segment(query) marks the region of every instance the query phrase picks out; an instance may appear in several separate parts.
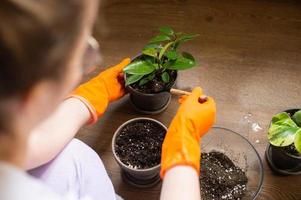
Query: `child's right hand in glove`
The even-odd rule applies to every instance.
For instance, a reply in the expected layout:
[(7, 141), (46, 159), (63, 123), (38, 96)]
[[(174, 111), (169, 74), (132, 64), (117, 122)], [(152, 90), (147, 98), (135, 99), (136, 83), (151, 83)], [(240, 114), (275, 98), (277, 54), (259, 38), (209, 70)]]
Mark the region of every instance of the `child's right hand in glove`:
[(203, 135), (210, 129), (215, 121), (216, 109), (215, 103), (213, 98), (209, 97), (204, 103), (200, 103), (199, 99), (203, 94), (202, 89), (198, 87), (193, 90), (192, 94), (181, 99), (181, 105), (176, 115), (172, 121), (166, 135), (163, 145), (162, 149), (161, 166), (161, 177), (163, 178), (167, 170), (175, 166), (182, 165), (187, 165), (192, 167), (196, 169), (198, 175), (200, 171), (200, 140)]

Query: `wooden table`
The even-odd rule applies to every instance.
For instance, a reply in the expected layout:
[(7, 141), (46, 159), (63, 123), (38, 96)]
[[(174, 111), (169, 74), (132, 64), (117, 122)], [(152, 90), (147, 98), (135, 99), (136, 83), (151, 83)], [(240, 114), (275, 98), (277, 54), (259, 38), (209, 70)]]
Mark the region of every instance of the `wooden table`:
[[(231, 129), (247, 137), (259, 152), (264, 164), (264, 184), (258, 200), (301, 200), (301, 176), (281, 177), (272, 174), (264, 158), (264, 154), (267, 143), (266, 137), (268, 125), (272, 115), (287, 108), (301, 107), (301, 2), (290, 0), (231, 0), (225, 1), (205, 0), (109, 0), (103, 3), (95, 30), (95, 36), (99, 40), (104, 58), (103, 66), (109, 66), (117, 63), (123, 58), (137, 55), (146, 42), (155, 34), (158, 27), (162, 25), (169, 25), (179, 31), (199, 33), (200, 37), (193, 42), (188, 43), (183, 47), (194, 55), (199, 63), (199, 67), (181, 73), (178, 80), (178, 88), (190, 88), (201, 85), (207, 93), (215, 98), (218, 106), (218, 112), (216, 125)], [(135, 112), (128, 101), (128, 96), (124, 99), (111, 105), (108, 111), (95, 126), (83, 128), (77, 136), (91, 146), (99, 153), (106, 167), (115, 187), (116, 191), (126, 199), (135, 200), (159, 199), (160, 185), (150, 189), (135, 189), (123, 183), (121, 179), (119, 168), (113, 158), (111, 150), (111, 139), (114, 132), (124, 121), (141, 115)], [(177, 99), (173, 98), (167, 110), (163, 113), (151, 117), (160, 120), (167, 126), (178, 108)], [(248, 113), (252, 113), (252, 120), (261, 126), (262, 130), (255, 132), (251, 129), (251, 123), (247, 123), (244, 118)], [(103, 15), (107, 19), (103, 24)]]

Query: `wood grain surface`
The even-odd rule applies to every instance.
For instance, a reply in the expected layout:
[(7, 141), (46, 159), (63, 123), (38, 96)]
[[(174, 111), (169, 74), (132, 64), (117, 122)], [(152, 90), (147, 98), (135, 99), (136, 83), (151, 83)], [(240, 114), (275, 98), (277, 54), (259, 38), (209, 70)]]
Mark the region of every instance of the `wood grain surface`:
[[(248, 138), (258, 151), (264, 163), (264, 184), (258, 200), (301, 200), (301, 176), (282, 177), (273, 175), (264, 158), (264, 154), (267, 143), (266, 135), (268, 125), (272, 116), (277, 112), (290, 108), (301, 108), (301, 1), (293, 0), (133, 0), (109, 0), (103, 2), (95, 29), (95, 36), (100, 41), (103, 57), (102, 67), (88, 77), (90, 77), (109, 66), (117, 63), (125, 57), (134, 57), (156, 32), (159, 26), (168, 25), (179, 31), (199, 33), (200, 37), (193, 42), (187, 43), (182, 47), (194, 54), (200, 66), (180, 73), (177, 85), (179, 89), (190, 89), (196, 86), (202, 86), (206, 93), (216, 99), (218, 110), (216, 126), (226, 127), (239, 133)], [(122, 181), (119, 168), (113, 157), (111, 150), (111, 140), (115, 130), (126, 120), (136, 117), (141, 116), (133, 110), (127, 96), (120, 101), (112, 104), (106, 113), (96, 125), (84, 128), (79, 132), (78, 137), (95, 149), (103, 160), (117, 192), (127, 200), (142, 200), (159, 199), (160, 185), (150, 189), (137, 189), (127, 185)], [(152, 117), (159, 120), (168, 126), (178, 107), (177, 98), (173, 97), (167, 110), (163, 113)], [(244, 118), (248, 113), (252, 113), (252, 122), (257, 122), (262, 129), (255, 133), (251, 127), (252, 123), (248, 123)]]

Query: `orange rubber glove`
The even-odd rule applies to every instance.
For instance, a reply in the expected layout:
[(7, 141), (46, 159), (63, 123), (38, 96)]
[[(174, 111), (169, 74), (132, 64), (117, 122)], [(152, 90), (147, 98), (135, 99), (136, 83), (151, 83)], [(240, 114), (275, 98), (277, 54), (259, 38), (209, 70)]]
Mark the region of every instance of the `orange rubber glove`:
[(80, 100), (85, 104), (91, 114), (91, 118), (88, 124), (95, 123), (100, 116), (104, 113), (109, 103), (118, 99), (125, 95), (124, 83), (120, 80), (123, 80), (122, 72), (124, 67), (130, 63), (130, 59), (126, 57), (122, 62), (115, 66), (111, 67), (106, 70), (102, 72), (97, 76), (85, 83), (76, 88), (71, 96)]
[(199, 103), (198, 99), (202, 94), (202, 88), (195, 88), (191, 95), (180, 98), (181, 105), (176, 115), (172, 121), (168, 130), (162, 146), (161, 167), (161, 178), (163, 178), (166, 172), (170, 169), (175, 166), (181, 165), (185, 165), (190, 166), (196, 169), (198, 175), (200, 171), (200, 142), (201, 138), (212, 126), (215, 121), (216, 109), (215, 103), (213, 99), (209, 97), (205, 103)]

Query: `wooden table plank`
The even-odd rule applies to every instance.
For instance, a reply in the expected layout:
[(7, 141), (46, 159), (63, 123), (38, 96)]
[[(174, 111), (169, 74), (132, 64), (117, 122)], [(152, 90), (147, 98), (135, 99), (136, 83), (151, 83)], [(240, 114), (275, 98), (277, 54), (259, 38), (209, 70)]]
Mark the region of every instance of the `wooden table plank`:
[[(301, 2), (292, 0), (230, 0), (226, 1), (208, 0), (201, 1), (195, 0), (107, 0), (100, 12), (106, 17), (106, 27), (101, 24), (101, 14), (95, 29), (95, 34), (100, 43), (104, 58), (103, 67), (118, 63), (122, 58), (135, 56), (152, 36), (156, 33), (156, 29), (162, 25), (169, 25), (180, 31), (200, 33), (200, 37), (193, 42), (187, 43), (184, 48), (195, 56), (201, 67), (183, 72), (179, 75), (178, 88), (190, 88), (201, 85), (207, 93), (217, 100), (218, 112), (216, 125), (234, 130), (247, 137), (259, 152), (264, 162), (264, 169), (265, 175), (263, 188), (258, 200), (301, 200), (301, 176), (287, 177), (280, 177), (272, 174), (264, 159), (264, 152), (267, 144), (266, 133), (268, 125), (272, 115), (287, 108), (301, 107), (301, 86), (300, 82), (301, 72)], [(95, 126), (83, 128), (79, 133), (78, 137), (94, 148), (102, 158), (116, 189), (125, 199), (137, 200), (159, 199), (160, 185), (154, 188), (142, 190), (133, 188), (123, 183), (120, 176), (119, 169), (113, 158), (111, 150), (111, 139), (114, 132), (120, 124), (131, 118), (141, 116), (134, 111), (126, 97), (122, 100), (111, 105), (108, 111)], [(165, 112), (153, 117), (168, 125), (175, 113), (178, 106), (177, 99), (173, 98), (171, 104)], [(257, 132), (253, 132), (243, 116), (252, 112), (252, 121), (258, 123), (263, 129)]]

